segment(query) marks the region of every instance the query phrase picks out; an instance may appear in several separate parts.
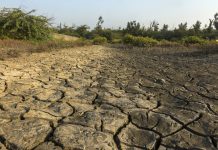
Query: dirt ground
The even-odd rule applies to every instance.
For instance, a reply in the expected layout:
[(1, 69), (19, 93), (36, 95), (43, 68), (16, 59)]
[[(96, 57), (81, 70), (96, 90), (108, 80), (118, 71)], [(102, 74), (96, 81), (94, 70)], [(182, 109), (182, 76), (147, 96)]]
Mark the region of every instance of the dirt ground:
[(26, 56), (15, 58), (11, 58), (0, 62), (0, 150), (11, 149), (60, 150), (64, 149), (69, 150), (77, 149), (92, 150), (98, 149), (105, 150), (114, 150), (118, 149), (127, 150), (138, 150), (143, 149), (162, 150), (185, 149), (214, 150), (218, 149), (218, 51), (213, 51), (209, 54), (199, 50), (167, 50), (157, 49), (150, 50), (106, 47), (102, 46), (91, 46), (79, 48), (65, 49), (58, 51), (54, 51), (47, 53), (37, 53)]

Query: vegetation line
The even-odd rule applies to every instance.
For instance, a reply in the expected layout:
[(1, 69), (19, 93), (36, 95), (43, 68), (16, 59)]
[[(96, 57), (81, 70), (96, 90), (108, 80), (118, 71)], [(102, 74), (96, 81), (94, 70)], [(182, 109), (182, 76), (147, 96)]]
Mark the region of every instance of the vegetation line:
[(45, 51), (53, 49), (65, 48), (77, 46), (81, 46), (93, 44), (100, 45), (108, 43), (113, 44), (118, 44), (141, 47), (152, 47), (156, 46), (161, 47), (177, 47), (194, 45), (203, 46), (211, 46), (217, 48), (218, 46), (218, 12), (214, 15), (213, 19), (209, 19), (209, 24), (202, 28), (202, 24), (199, 20), (189, 29), (187, 23), (181, 23), (174, 29), (170, 30), (168, 25), (164, 23), (163, 27), (159, 27), (159, 23), (155, 21), (151, 22), (150, 26), (148, 27), (141, 26), (139, 22), (133, 21), (128, 22), (126, 27), (117, 29), (103, 28), (103, 24), (104, 22), (103, 17), (99, 17), (95, 28), (91, 30), (89, 26), (85, 25), (69, 27), (61, 24), (56, 27), (52, 26), (51, 19), (41, 15), (36, 15), (34, 10), (27, 12), (19, 8), (4, 8), (0, 10), (0, 50), (1, 54), (0, 59), (5, 58), (4, 53), (13, 57), (15, 57), (19, 55), (21, 49), (30, 52), (40, 51)]

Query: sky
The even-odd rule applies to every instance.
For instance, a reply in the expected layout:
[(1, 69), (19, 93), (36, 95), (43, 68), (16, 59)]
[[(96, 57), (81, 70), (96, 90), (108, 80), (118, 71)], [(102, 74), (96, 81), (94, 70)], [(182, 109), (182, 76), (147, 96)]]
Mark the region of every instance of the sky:
[(14, 8), (19, 7), (28, 10), (36, 9), (38, 14), (46, 16), (50, 18), (54, 18), (52, 22), (56, 25), (60, 23), (68, 25), (77, 25), (77, 26), (86, 24), (93, 28), (96, 24), (98, 17), (102, 16), (105, 21), (103, 25), (106, 28), (110, 27), (111, 28), (125, 27), (128, 21), (132, 21), (135, 20), (141, 23), (142, 25), (147, 26), (154, 20), (160, 23), (160, 25), (167, 24), (172, 28), (177, 27), (179, 23), (184, 22), (188, 22), (189, 26), (193, 24), (198, 20), (205, 24), (209, 22), (209, 18), (213, 18), (213, 16), (218, 10), (218, 0), (0, 0), (0, 7)]

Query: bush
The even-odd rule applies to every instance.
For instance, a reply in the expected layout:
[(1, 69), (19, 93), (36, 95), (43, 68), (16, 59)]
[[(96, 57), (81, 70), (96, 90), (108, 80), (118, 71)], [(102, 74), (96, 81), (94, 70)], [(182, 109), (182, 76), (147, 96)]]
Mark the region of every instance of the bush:
[(130, 44), (134, 46), (145, 47), (150, 46), (154, 46), (158, 44), (158, 41), (152, 38), (146, 37), (138, 37), (127, 34), (124, 38), (123, 41), (125, 44)]
[(109, 30), (103, 30), (100, 34), (100, 36), (105, 37), (107, 40), (108, 41), (112, 42), (113, 38), (112, 32)]
[(74, 31), (81, 37), (86, 37), (86, 35), (90, 32), (87, 30), (91, 28), (90, 27), (86, 25), (84, 25), (77, 27), (78, 28)]
[(65, 25), (62, 27), (61, 25), (58, 30), (57, 28), (57, 33), (71, 36), (75, 36), (79, 37), (80, 36), (79, 33), (77, 33), (75, 29), (73, 28), (75, 27), (69, 27)]
[(158, 44), (158, 41), (154, 39), (147, 37), (136, 37), (134, 43), (135, 46), (141, 46), (139, 47), (150, 46), (154, 46)]
[(106, 44), (107, 42), (107, 38), (99, 36), (96, 36), (93, 40), (93, 44), (97, 45)]
[(25, 12), (20, 9), (14, 8), (15, 9), (10, 9), (4, 8), (0, 10), (0, 37), (3, 38), (7, 37), (8, 38), (16, 39), (35, 40), (45, 40), (50, 38), (50, 32), (51, 32), (50, 28), (49, 19), (43, 16), (40, 16), (32, 15), (35, 11), (33, 10), (29, 12)]
[(205, 40), (199, 37), (195, 36), (188, 36), (190, 37), (186, 37), (182, 39), (182, 42), (187, 45), (192, 44), (204, 44), (205, 42)]
[(126, 34), (123, 39), (124, 44), (133, 44), (134, 42), (134, 36), (130, 35), (131, 34)]

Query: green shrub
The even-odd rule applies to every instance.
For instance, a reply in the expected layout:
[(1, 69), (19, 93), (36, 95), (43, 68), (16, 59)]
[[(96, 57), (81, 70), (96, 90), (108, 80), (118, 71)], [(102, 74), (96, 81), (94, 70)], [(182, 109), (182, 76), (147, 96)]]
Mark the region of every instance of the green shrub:
[(0, 37), (3, 38), (7, 37), (9, 38), (16, 39), (35, 40), (45, 40), (50, 38), (50, 32), (51, 32), (50, 28), (49, 19), (43, 16), (40, 16), (32, 15), (35, 11), (33, 10), (29, 12), (25, 12), (20, 9), (15, 8), (13, 9), (4, 8), (0, 10)]
[(123, 42), (126, 44), (130, 44), (134, 46), (145, 47), (150, 46), (154, 46), (158, 44), (158, 41), (152, 38), (146, 37), (140, 37), (139, 35), (139, 37), (126, 34), (123, 40)]
[(135, 37), (129, 34), (126, 34), (123, 39), (124, 44), (133, 44), (134, 43), (134, 39)]
[(149, 46), (154, 46), (158, 44), (158, 41), (154, 39), (147, 37), (136, 37), (134, 42), (134, 46), (144, 47)]
[(77, 28), (75, 31), (80, 37), (87, 37), (85, 36), (89, 33), (88, 29), (89, 31), (90, 27), (86, 25), (82, 25), (78, 27)]
[(191, 44), (204, 44), (205, 42), (205, 40), (199, 37), (195, 36), (188, 36), (190, 37), (186, 37), (182, 39), (182, 41), (183, 43), (188, 45)]
[(109, 30), (103, 30), (102, 32), (101, 30), (100, 36), (105, 37), (107, 40), (108, 41), (112, 42), (113, 38), (112, 32)]
[(93, 40), (93, 44), (97, 45), (106, 44), (107, 42), (107, 38), (99, 36), (96, 36)]

